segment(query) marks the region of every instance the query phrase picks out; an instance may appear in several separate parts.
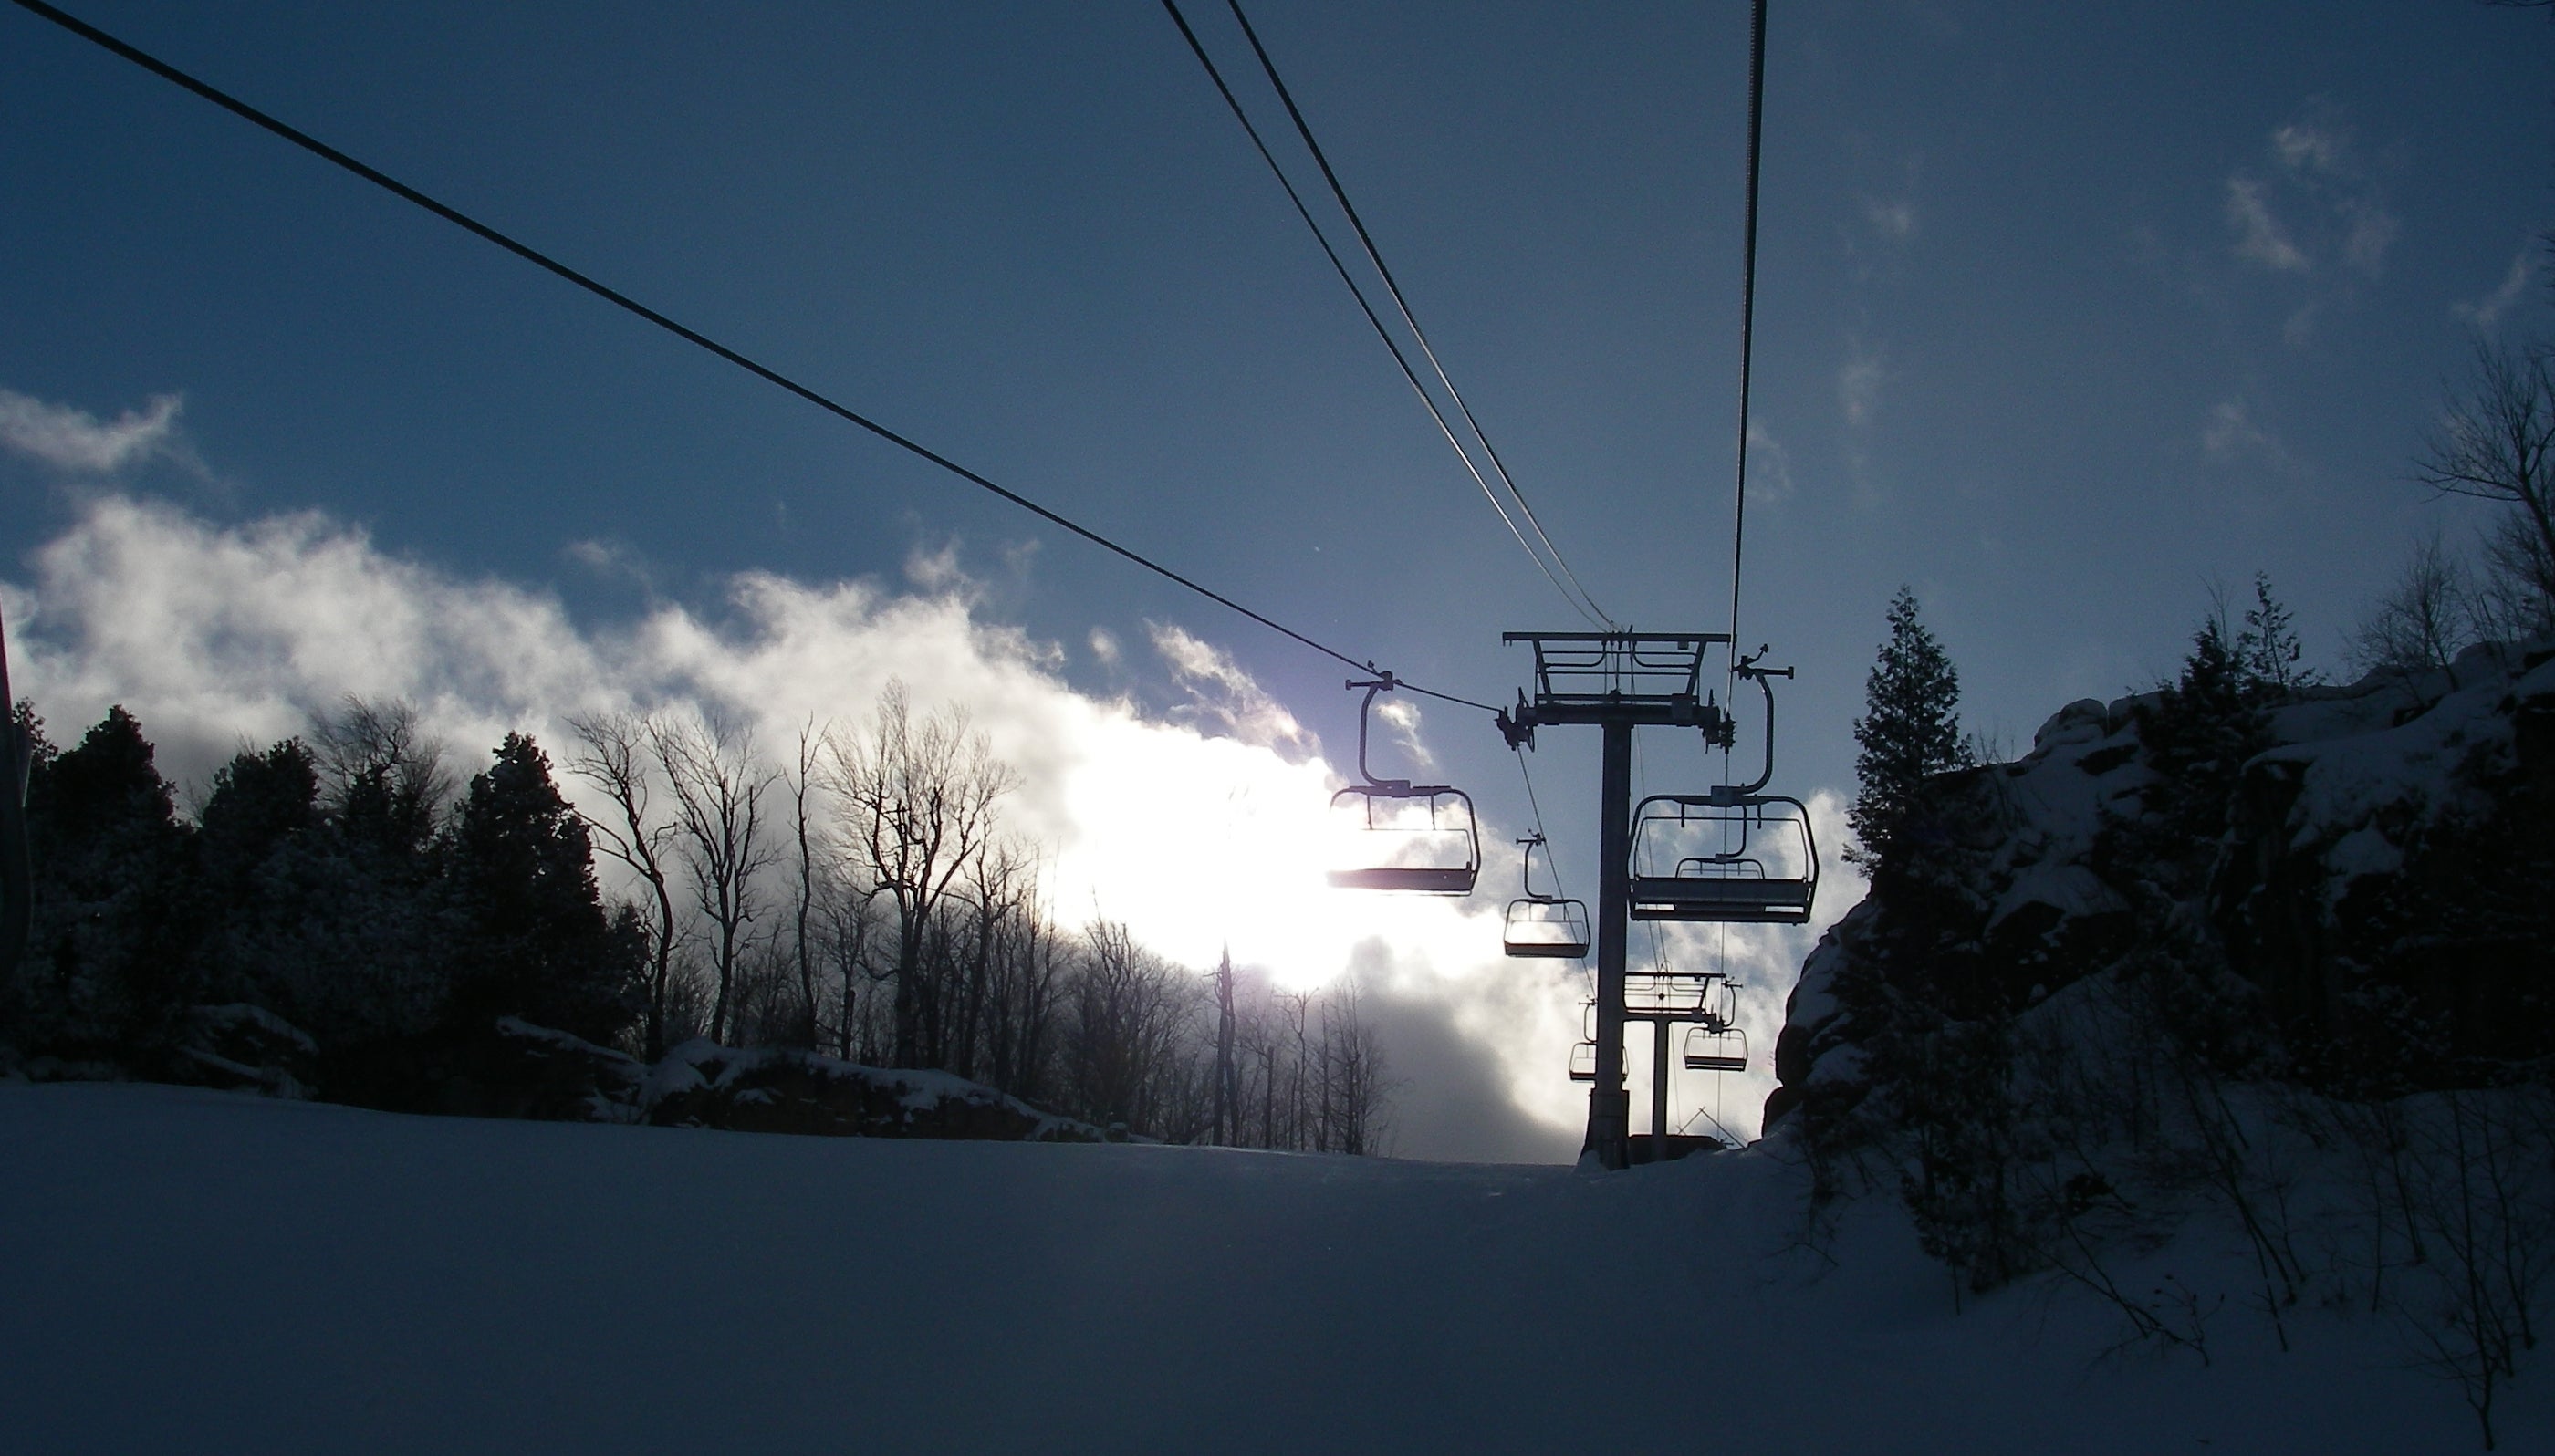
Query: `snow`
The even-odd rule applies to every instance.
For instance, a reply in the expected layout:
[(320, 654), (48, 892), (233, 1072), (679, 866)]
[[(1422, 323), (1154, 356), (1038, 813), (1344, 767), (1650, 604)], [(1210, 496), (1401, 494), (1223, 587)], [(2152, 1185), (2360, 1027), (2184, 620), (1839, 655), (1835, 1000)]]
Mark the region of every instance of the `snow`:
[[(2212, 1363), (2137, 1351), (2107, 1357), (2119, 1321), (2069, 1288), (2032, 1284), (1953, 1309), (1948, 1277), (1918, 1253), (1888, 1197), (1854, 1202), (1821, 1256), (1803, 1250), (1799, 1173), (1765, 1149), (1615, 1174), (1150, 1147), (793, 1138), (652, 1128), (414, 1118), (190, 1088), (0, 1083), (0, 1155), (14, 1174), (0, 1222), (0, 1438), (10, 1450), (545, 1451), (873, 1449), (896, 1451), (1531, 1451), (1697, 1448), (1743, 1452), (2420, 1452), (2474, 1449), (2473, 1428), (2452, 1387), (2408, 1372), (2384, 1326), (2332, 1309), (2296, 1313), (2287, 1356), (2236, 1296), (2210, 1320)], [(2245, 1289), (2238, 1242), (2189, 1229), (2129, 1276)], [(2506, 1451), (2555, 1450), (2555, 1412), (2527, 1365), (2499, 1416)]]
[(2066, 915), (2094, 915), (2128, 909), (2126, 902), (2089, 869), (2080, 864), (2035, 864), (2017, 874), (1988, 919), (1987, 930), (1992, 933), (2001, 921), (2027, 906), (2036, 904), (2051, 906)]

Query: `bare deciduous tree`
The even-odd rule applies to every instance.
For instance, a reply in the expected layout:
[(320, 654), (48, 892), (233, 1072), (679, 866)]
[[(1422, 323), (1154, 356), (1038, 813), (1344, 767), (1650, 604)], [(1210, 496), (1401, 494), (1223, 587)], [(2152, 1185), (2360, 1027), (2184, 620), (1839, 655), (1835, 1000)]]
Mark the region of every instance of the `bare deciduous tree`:
[(725, 1036), (736, 974), (750, 928), (762, 908), (756, 880), (774, 858), (773, 848), (762, 834), (762, 798), (772, 780), (755, 749), (751, 729), (714, 717), (702, 723), (650, 720), (648, 731), (654, 755), (675, 801), (681, 856), (691, 876), (697, 907), (710, 923), (712, 969), (715, 987), (709, 1034), (715, 1041)]
[(318, 717), (310, 741), (329, 806), (352, 820), (378, 820), (386, 831), (420, 846), (431, 835), (437, 818), (456, 792), (457, 781), (445, 761), (444, 742), (422, 731), (414, 705), (402, 699), (380, 704), (349, 694), (336, 711)]
[(917, 722), (903, 682), (892, 680), (880, 696), (871, 733), (832, 735), (833, 787), (849, 811), (849, 849), (855, 870), (874, 895), (888, 899), (896, 910), (896, 958), (887, 975), (893, 981), (895, 1065), (918, 1065), (925, 1009), (921, 996), (926, 942), (935, 929), (935, 911), (995, 833), (995, 804), (1020, 783), (1016, 771), (994, 759), (983, 735), (969, 732), (965, 710), (948, 706)]
[(567, 720), (582, 749), (567, 765), (567, 771), (598, 789), (613, 807), (609, 817), (584, 816), (598, 848), (638, 876), (648, 897), (641, 910), (650, 938), (647, 1001), (643, 1031), (645, 1055), (653, 1061), (664, 1053), (672, 953), (679, 930), (666, 865), (678, 827), (654, 812), (648, 725), (634, 713), (575, 716)]
[(2493, 540), (2500, 572), (2532, 587), (2542, 616), (2555, 597), (2555, 356), (2543, 348), (2517, 348), (2479, 341), (2465, 394), (2452, 402), (2444, 418), (2424, 434), (2423, 451), (2416, 463), (2416, 478), (2437, 492), (2504, 504), (2511, 512)]
[(2354, 665), (2363, 671), (2379, 670), (2406, 676), (2448, 669), (2457, 654), (2477, 638), (2473, 585), (2464, 564), (2446, 550), (2436, 533), (2417, 543), (2392, 588), (2375, 605), (2352, 635), (2350, 651)]
[(1186, 1141), (1187, 1129), (1169, 1127), (1160, 1119), (1183, 1072), (1181, 1052), (1204, 988), (1190, 975), (1138, 943), (1125, 923), (1101, 919), (1085, 933), (1085, 958), (1074, 981), (1066, 1051), (1070, 1088), (1077, 1111), (1096, 1122), (1155, 1129), (1173, 1141)]
[(834, 861), (825, 826), (812, 815), (811, 802), (821, 759), (822, 735), (811, 718), (798, 732), (794, 767), (784, 771), (783, 782), (791, 796), (792, 816), (793, 932), (791, 950), (804, 1017), (802, 1045), (812, 1048), (820, 1044), (819, 1013), (821, 1004), (815, 965), (814, 913), (821, 893), (820, 881)]

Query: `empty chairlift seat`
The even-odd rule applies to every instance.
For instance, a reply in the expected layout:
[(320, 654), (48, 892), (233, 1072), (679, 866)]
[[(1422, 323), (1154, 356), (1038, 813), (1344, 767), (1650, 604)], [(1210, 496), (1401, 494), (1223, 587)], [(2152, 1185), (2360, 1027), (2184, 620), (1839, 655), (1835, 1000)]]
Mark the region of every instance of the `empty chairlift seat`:
[(1467, 794), (1453, 787), (1379, 779), (1368, 769), (1368, 718), (1377, 694), (1400, 685), (1389, 672), (1374, 679), (1349, 681), (1349, 689), (1365, 689), (1360, 718), (1358, 765), (1362, 781), (1335, 791), (1328, 810), (1332, 843), (1329, 883), (1338, 888), (1459, 896), (1470, 895), (1480, 868), (1479, 834), (1473, 803)]
[(1682, 1063), (1688, 1070), (1702, 1070), (1744, 1072), (1748, 1069), (1749, 1049), (1745, 1032), (1736, 1027), (1704, 1025), (1692, 1028), (1687, 1031), (1682, 1048)]
[(1817, 886), (1818, 858), (1806, 808), (1796, 798), (1725, 791), (1714, 793), (1653, 795), (1641, 801), (1635, 815), (1630, 916), (1640, 920), (1798, 923), (1808, 920)]
[(1328, 882), (1342, 888), (1463, 896), (1472, 892), (1480, 867), (1478, 829), (1470, 796), (1453, 788), (1390, 781), (1348, 786), (1335, 793), (1329, 806), (1334, 852)]
[(1555, 895), (1539, 895), (1530, 888), (1533, 850), (1545, 844), (1539, 833), (1519, 841), (1521, 848), (1521, 897), (1509, 903), (1504, 923), (1504, 951), (1510, 957), (1578, 959), (1587, 955), (1590, 943), (1590, 922), (1585, 903)]
[(1569, 1079), (1576, 1082), (1594, 1082), (1596, 1078), (1596, 1046), (1594, 1042), (1584, 1040), (1574, 1044), (1571, 1049), (1568, 1066)]

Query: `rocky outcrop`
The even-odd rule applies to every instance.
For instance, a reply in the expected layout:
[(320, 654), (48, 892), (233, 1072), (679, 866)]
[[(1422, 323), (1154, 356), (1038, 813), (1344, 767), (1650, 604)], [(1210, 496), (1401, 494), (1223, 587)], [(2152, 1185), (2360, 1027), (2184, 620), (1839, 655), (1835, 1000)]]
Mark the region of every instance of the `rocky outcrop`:
[(729, 1049), (700, 1038), (670, 1050), (650, 1076), (643, 1094), (647, 1120), (656, 1125), (810, 1135), (1051, 1142), (1100, 1142), (1105, 1136), (1092, 1126), (1044, 1113), (1013, 1097), (942, 1071), (885, 1070), (788, 1048)]
[(230, 1089), (253, 1089), (274, 1097), (308, 1098), (319, 1060), (318, 1047), (307, 1034), (276, 1015), (251, 1004), (190, 1007), (168, 1058), (170, 1080)]
[(2555, 965), (2549, 965), (2550, 907), (2555, 891), (2555, 650), (2479, 647), (2441, 673), (2373, 675), (2350, 686), (2307, 689), (2260, 719), (2267, 747), (2245, 761), (2216, 840), (2163, 825), (2156, 804), (2170, 794), (2139, 728), (2158, 695), (2071, 703), (2047, 721), (2022, 759), (1948, 775), (1928, 786), (1929, 841), (1917, 845), (1923, 867), (1896, 887), (1886, 881), (1825, 935), (1803, 966), (1775, 1051), (1778, 1085), (1764, 1108), (1768, 1128), (1812, 1098), (1847, 1107), (1859, 1097), (1864, 1057), (1841, 988), (1858, 976), (1893, 977), (1921, 963), (1928, 994), (1952, 995), (2018, 1013), (2138, 951), (2184, 957), (2203, 944), (2251, 989), (2261, 1027), (2299, 1050), (2345, 1055), (2372, 1025), (2400, 1042), (2410, 1026), (2437, 1041), (2426, 1053), (2445, 1069), (2462, 1058), (2542, 1054), (2555, 1032)]
[(504, 1018), (485, 1034), (460, 1037), (449, 1033), (369, 1047), (331, 1060), (322, 1091), (331, 1098), (389, 1110), (481, 1117), (663, 1126), (828, 1136), (1067, 1142), (1106, 1142), (1102, 1130), (1043, 1111), (983, 1085), (938, 1071), (881, 1069), (791, 1048), (728, 1048), (701, 1038), (676, 1046), (653, 1066), (625, 1053), (514, 1018)]
[(427, 1114), (554, 1121), (633, 1123), (643, 1120), (640, 1095), (649, 1073), (647, 1064), (624, 1053), (513, 1018), (503, 1018), (479, 1033), (453, 1030), (330, 1050), (322, 1063), (320, 1097), (385, 1110)]

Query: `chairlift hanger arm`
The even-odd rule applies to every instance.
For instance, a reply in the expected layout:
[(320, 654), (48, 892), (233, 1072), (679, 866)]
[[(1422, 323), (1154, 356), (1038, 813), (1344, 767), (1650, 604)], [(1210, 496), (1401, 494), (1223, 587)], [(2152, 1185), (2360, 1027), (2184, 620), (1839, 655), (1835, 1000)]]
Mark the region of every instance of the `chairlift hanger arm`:
[(1734, 670), (1742, 680), (1756, 680), (1764, 696), (1764, 758), (1761, 774), (1752, 782), (1743, 786), (1724, 785), (1713, 788), (1712, 797), (1724, 802), (1759, 793), (1771, 779), (1774, 765), (1774, 704), (1770, 680), (1778, 675), (1789, 680), (1795, 675), (1792, 667), (1773, 668), (1755, 666), (1767, 650), (1762, 647), (1758, 653), (1741, 660)]

